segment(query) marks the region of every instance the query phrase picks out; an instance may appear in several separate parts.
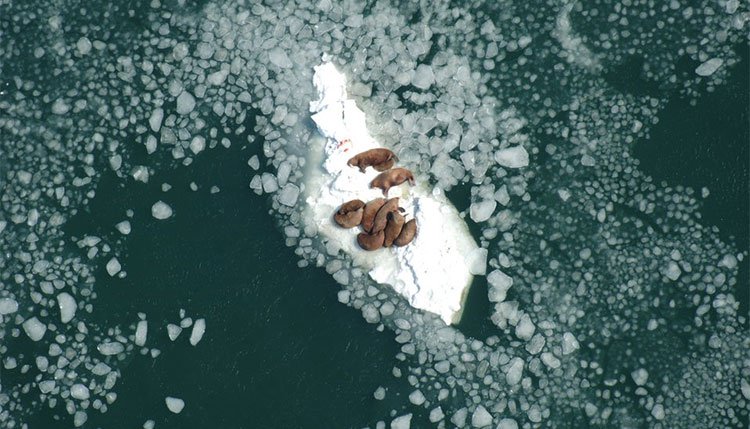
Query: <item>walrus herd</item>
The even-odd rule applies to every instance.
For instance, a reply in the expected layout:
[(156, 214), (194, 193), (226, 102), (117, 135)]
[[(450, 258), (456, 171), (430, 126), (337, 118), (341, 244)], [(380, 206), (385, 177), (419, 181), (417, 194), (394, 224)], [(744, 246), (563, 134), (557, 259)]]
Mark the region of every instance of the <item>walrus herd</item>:
[[(357, 235), (357, 242), (363, 250), (376, 250), (382, 247), (405, 246), (413, 240), (417, 232), (416, 220), (412, 219), (407, 221), (403, 215), (404, 209), (399, 206), (399, 197), (389, 199), (383, 198), (377, 198), (366, 203), (358, 199), (351, 200), (341, 205), (334, 215), (334, 221), (343, 228), (352, 228), (360, 225), (363, 231)], [(358, 168), (363, 174), (369, 166), (381, 173), (370, 182), (370, 188), (380, 188), (386, 198), (390, 188), (408, 181), (410, 185), (414, 185), (414, 177), (409, 170), (402, 168), (392, 168), (398, 159), (392, 151), (384, 148), (378, 148), (362, 152), (348, 160), (347, 165)]]

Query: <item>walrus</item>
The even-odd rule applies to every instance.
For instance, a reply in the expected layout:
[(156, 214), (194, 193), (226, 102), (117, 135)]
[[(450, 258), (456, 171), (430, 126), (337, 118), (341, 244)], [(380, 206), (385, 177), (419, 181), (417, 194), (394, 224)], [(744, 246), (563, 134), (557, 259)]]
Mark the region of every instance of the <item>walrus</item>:
[(383, 231), (386, 226), (388, 213), (394, 211), (398, 210), (399, 197), (388, 199), (378, 211), (374, 219), (371, 228), (367, 231), (373, 234)]
[(370, 188), (380, 188), (383, 192), (384, 196), (387, 196), (389, 189), (394, 186), (397, 186), (407, 181), (413, 186), (415, 182), (413, 175), (410, 171), (404, 168), (395, 168), (381, 173), (370, 182)]
[(410, 243), (414, 238), (417, 232), (416, 219), (412, 219), (404, 224), (397, 238), (393, 242), (392, 244), (399, 247), (404, 246)]
[(383, 198), (377, 198), (372, 200), (365, 204), (363, 212), (363, 216), (361, 222), (362, 227), (364, 230), (369, 232), (371, 229), (376, 215), (379, 209), (385, 204), (386, 200)]
[(382, 148), (375, 148), (359, 153), (347, 161), (347, 165), (354, 167), (358, 167), (363, 174), (367, 167), (371, 166), (378, 171), (384, 171), (390, 169), (398, 159), (394, 153), (388, 149)]
[(334, 215), (335, 222), (342, 227), (347, 228), (351, 228), (360, 224), (363, 216), (365, 203), (359, 199), (355, 199), (342, 204), (341, 206)]
[(401, 232), (405, 222), (404, 216), (398, 211), (390, 211), (387, 216), (387, 223), (384, 230), (384, 240), (383, 247), (390, 247), (394, 242)]
[(384, 240), (384, 233), (385, 232), (381, 231), (376, 234), (359, 233), (357, 237), (357, 241), (361, 248), (369, 251), (376, 250), (382, 247)]

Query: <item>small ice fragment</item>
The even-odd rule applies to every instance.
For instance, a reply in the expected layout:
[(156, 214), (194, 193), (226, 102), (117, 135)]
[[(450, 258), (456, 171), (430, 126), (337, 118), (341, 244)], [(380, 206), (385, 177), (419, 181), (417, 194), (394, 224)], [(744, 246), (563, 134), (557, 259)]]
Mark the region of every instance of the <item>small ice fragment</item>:
[(489, 219), (493, 213), (496, 207), (497, 203), (494, 199), (472, 203), (470, 207), (470, 216), (473, 221), (478, 223), (483, 222)]
[(195, 136), (191, 141), (189, 146), (191, 150), (194, 154), (197, 154), (201, 152), (205, 149), (205, 138), (201, 136)]
[(209, 84), (218, 86), (224, 83), (229, 74), (229, 69), (222, 69), (208, 75), (206, 80)]
[(648, 371), (642, 368), (639, 368), (631, 373), (631, 376), (636, 385), (641, 386), (645, 385), (648, 379)]
[(180, 413), (183, 409), (185, 404), (183, 400), (178, 398), (168, 396), (164, 399), (167, 407), (171, 412), (176, 414)]
[(66, 292), (63, 292), (57, 295), (58, 306), (60, 310), (61, 318), (61, 323), (67, 323), (71, 321), (75, 315), (77, 307), (75, 299), (71, 295)]
[(147, 321), (143, 320), (138, 322), (135, 334), (135, 344), (139, 346), (144, 346), (147, 338), (148, 328)]
[(66, 104), (64, 100), (60, 98), (53, 103), (52, 108), (52, 112), (55, 114), (59, 115), (63, 115), (67, 113), (70, 109), (70, 105)]
[(88, 38), (84, 37), (80, 37), (76, 44), (76, 47), (78, 51), (81, 55), (85, 55), (89, 53), (91, 51), (92, 45), (91, 41)]
[(143, 425), (143, 429), (154, 429), (155, 427), (155, 421), (153, 420), (147, 420)]
[(124, 345), (118, 342), (105, 342), (97, 346), (97, 349), (101, 354), (106, 356), (119, 354), (124, 351)]
[(408, 414), (397, 417), (391, 421), (391, 426), (390, 424), (391, 429), (410, 429), (412, 414)]
[(82, 384), (78, 383), (72, 386), (70, 390), (71, 396), (76, 399), (85, 400), (89, 398), (90, 394), (88, 388)]
[(431, 66), (424, 64), (420, 64), (416, 69), (414, 74), (411, 80), (412, 85), (420, 89), (428, 89), (435, 81), (435, 76)]
[(478, 405), (473, 414), (472, 413), (471, 423), (473, 427), (479, 428), (483, 427), (488, 426), (492, 423), (492, 417), (486, 409), (482, 405)]
[(500, 150), (495, 153), (495, 160), (502, 166), (510, 168), (519, 168), (527, 166), (529, 163), (529, 155), (523, 146), (518, 145)]
[(386, 394), (386, 393), (385, 389), (381, 386), (379, 386), (375, 391), (373, 394), (373, 397), (377, 400), (382, 400), (385, 398)]
[(719, 69), (723, 63), (723, 60), (719, 58), (712, 58), (699, 65), (695, 70), (695, 73), (700, 76), (710, 76)]
[(512, 278), (499, 270), (494, 270), (488, 274), (487, 279), (488, 285), (489, 283), (488, 297), (491, 302), (501, 302), (505, 300), (507, 292), (513, 284)]
[(201, 318), (196, 320), (193, 327), (189, 340), (190, 344), (194, 346), (198, 344), (202, 338), (205, 332), (206, 326), (205, 319)]
[(257, 155), (253, 155), (248, 161), (248, 166), (249, 166), (254, 170), (258, 170), (260, 167), (260, 163), (259, 159)]
[(496, 429), (518, 429), (518, 425), (516, 421), (510, 418), (504, 418), (499, 421), (497, 426)]
[(579, 343), (573, 334), (569, 332), (565, 332), (563, 335), (562, 350), (563, 356), (574, 352), (580, 348)]
[(269, 59), (273, 64), (282, 69), (287, 68), (292, 68), (293, 64), (284, 50), (278, 47), (269, 50)]
[(444, 419), (445, 415), (440, 406), (437, 407), (430, 411), (429, 418), (430, 422), (435, 423), (436, 423)]
[(129, 221), (125, 220), (120, 222), (115, 225), (116, 229), (122, 234), (124, 235), (128, 235), (131, 231), (131, 225)]
[[(149, 126), (153, 132), (159, 132), (162, 124), (164, 113), (163, 109), (159, 108), (155, 108), (152, 112), (149, 118)], [(154, 139), (154, 146), (156, 142)]]
[(409, 401), (413, 404), (418, 406), (423, 404), (424, 403), (426, 399), (423, 393), (419, 390), (415, 390), (409, 394)]
[(515, 329), (515, 335), (520, 339), (527, 341), (532, 337), (535, 331), (535, 326), (528, 315), (529, 314), (523, 314), (520, 319)]
[(4, 315), (13, 313), (18, 310), (18, 304), (16, 300), (11, 298), (0, 298), (0, 315)]
[(152, 216), (159, 220), (163, 220), (168, 218), (172, 216), (173, 212), (171, 207), (164, 202), (160, 200), (153, 204), (151, 210)]
[(24, 322), (22, 326), (24, 330), (28, 336), (32, 341), (39, 341), (44, 335), (47, 329), (47, 327), (35, 317), (32, 317)]
[(121, 271), (121, 265), (116, 257), (112, 257), (107, 263), (106, 266), (106, 270), (109, 275), (112, 276), (116, 275), (117, 273)]
[(746, 400), (750, 400), (750, 384), (746, 379), (742, 378), (741, 381), (741, 392), (743, 396), (744, 396)]
[(176, 110), (178, 114), (183, 115), (190, 114), (188, 113), (192, 112), (195, 106), (195, 99), (191, 93), (187, 91), (183, 91), (177, 98), (176, 103), (177, 103)]
[(180, 334), (183, 328), (177, 325), (173, 324), (169, 324), (168, 323), (167, 328), (168, 335), (171, 341), (174, 341)]
[(680, 277), (681, 273), (681, 271), (677, 263), (673, 261), (669, 261), (669, 262), (666, 269), (664, 273), (670, 280), (675, 281)]
[(665, 411), (663, 405), (659, 404), (655, 404), (651, 411), (652, 416), (657, 420), (663, 420), (665, 416)]
[(296, 204), (298, 197), (300, 193), (300, 188), (293, 184), (287, 183), (281, 190), (278, 195), (279, 202), (284, 205), (292, 207)]
[(524, 361), (520, 358), (516, 357), (511, 360), (507, 367), (506, 378), (507, 383), (512, 386), (520, 382), (522, 376), (524, 365)]
[(469, 269), (470, 273), (474, 275), (486, 275), (487, 256), (488, 254), (487, 249), (479, 247), (472, 250), (468, 256), (467, 254)]
[(88, 417), (86, 412), (80, 410), (75, 412), (73, 422), (75, 427), (79, 427), (84, 426), (82, 425), (86, 423)]

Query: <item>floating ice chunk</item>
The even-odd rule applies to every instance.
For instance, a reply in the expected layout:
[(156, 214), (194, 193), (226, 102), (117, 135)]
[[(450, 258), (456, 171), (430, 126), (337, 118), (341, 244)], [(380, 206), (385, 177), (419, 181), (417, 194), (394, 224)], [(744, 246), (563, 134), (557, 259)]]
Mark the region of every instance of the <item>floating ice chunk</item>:
[(553, 369), (559, 368), (561, 364), (560, 360), (555, 357), (552, 353), (546, 352), (541, 354), (541, 359), (544, 364), (549, 367)]
[(0, 315), (4, 315), (14, 313), (18, 310), (18, 304), (16, 300), (11, 298), (0, 298)]
[(58, 306), (60, 311), (61, 319), (61, 323), (67, 323), (71, 321), (75, 315), (77, 308), (75, 299), (71, 295), (66, 292), (61, 292), (57, 297)]
[(263, 173), (261, 177), (262, 183), (262, 188), (265, 193), (270, 193), (275, 192), (278, 188), (278, 184), (277, 180), (275, 176), (269, 173)]
[(121, 265), (116, 257), (112, 257), (107, 263), (106, 266), (106, 270), (109, 275), (112, 276), (116, 275), (117, 273), (121, 271)]
[(373, 394), (373, 397), (377, 400), (382, 400), (385, 398), (386, 394), (386, 393), (385, 389), (381, 386), (379, 386), (375, 391)]
[(478, 405), (472, 415), (471, 422), (472, 426), (478, 428), (489, 426), (492, 422), (492, 417), (488, 411), (481, 405)]
[(130, 234), (131, 230), (131, 225), (129, 221), (127, 219), (116, 224), (115, 227), (121, 234), (126, 235)]
[(151, 113), (149, 120), (149, 126), (153, 132), (159, 132), (161, 127), (164, 115), (164, 112), (162, 108), (155, 108)]
[(194, 346), (198, 344), (201, 340), (205, 332), (206, 328), (205, 319), (201, 318), (196, 320), (193, 326), (189, 340), (190, 344)]
[(138, 346), (144, 346), (147, 338), (148, 328), (147, 320), (140, 320), (137, 325), (135, 335), (135, 344)]
[(155, 421), (153, 420), (147, 420), (143, 425), (143, 429), (154, 429), (155, 427)]
[(741, 392), (743, 396), (744, 396), (746, 400), (750, 400), (750, 384), (745, 378), (741, 379)]
[(73, 421), (75, 427), (80, 427), (87, 422), (88, 416), (86, 412), (80, 410), (75, 412), (74, 416)]
[(173, 341), (179, 336), (182, 331), (183, 328), (177, 325), (173, 324), (169, 324), (168, 323), (167, 328), (168, 335), (171, 341)]
[(565, 332), (563, 335), (562, 350), (563, 356), (574, 352), (580, 348), (579, 344), (577, 340), (573, 334), (569, 332)]
[(81, 400), (85, 400), (89, 398), (90, 394), (89, 389), (83, 384), (78, 383), (71, 386), (70, 393), (73, 398)]
[(189, 146), (191, 150), (194, 154), (197, 154), (201, 152), (205, 149), (205, 138), (201, 136), (196, 136), (192, 138), (192, 139)]
[(81, 55), (85, 55), (89, 53), (91, 51), (92, 45), (91, 41), (88, 38), (84, 37), (80, 37), (76, 44), (76, 47), (78, 51)]
[(176, 414), (180, 413), (183, 409), (185, 404), (183, 400), (178, 398), (168, 396), (164, 399), (167, 407), (171, 412)]
[(135, 166), (131, 171), (132, 178), (136, 180), (144, 183), (148, 183), (149, 179), (149, 171), (147, 167), (143, 166)]
[(257, 155), (253, 155), (248, 161), (248, 166), (249, 166), (254, 170), (258, 170), (260, 167), (260, 163), (259, 159)]
[(124, 352), (124, 345), (118, 342), (105, 342), (97, 346), (97, 350), (103, 355), (107, 356), (111, 355), (115, 355)]
[(491, 302), (501, 302), (505, 300), (507, 292), (513, 283), (512, 278), (499, 270), (492, 270), (487, 277), (488, 285), (489, 283), (488, 297)]
[(278, 199), (280, 203), (287, 206), (292, 207), (296, 204), (300, 191), (299, 187), (291, 183), (287, 183), (281, 190), (278, 195)]
[(416, 69), (414, 74), (411, 80), (412, 85), (420, 89), (426, 89), (430, 87), (435, 81), (435, 76), (431, 66), (424, 64), (420, 64)]
[(278, 47), (269, 50), (269, 59), (272, 63), (278, 67), (283, 69), (288, 68), (292, 68), (293, 64), (284, 50)]
[(423, 393), (419, 390), (415, 390), (409, 394), (409, 401), (413, 404), (418, 406), (423, 404), (424, 403), (426, 399)]
[(54, 381), (50, 380), (46, 380), (39, 383), (39, 388), (42, 393), (48, 393), (52, 391), (55, 387), (56, 385)]
[(520, 319), (515, 329), (515, 335), (520, 339), (528, 341), (533, 335), (535, 331), (535, 325), (531, 320), (528, 314), (523, 314)]
[(410, 429), (412, 414), (408, 414), (397, 417), (391, 421), (390, 428), (393, 429)]
[(455, 412), (451, 418), (451, 422), (455, 424), (457, 427), (462, 428), (465, 426), (466, 420), (468, 414), (468, 410), (464, 407)]
[(499, 421), (497, 426), (496, 429), (518, 429), (518, 425), (516, 421), (510, 418), (504, 418)]
[(497, 203), (494, 199), (490, 200), (485, 200), (477, 202), (471, 204), (470, 209), (470, 216), (473, 221), (478, 223), (483, 222), (489, 219), (493, 213), (496, 207)]
[(488, 254), (487, 249), (481, 248), (474, 248), (467, 256), (468, 260), (467, 258), (470, 273), (474, 275), (485, 275), (486, 271), (487, 257)]
[(664, 273), (670, 280), (675, 281), (680, 277), (681, 273), (681, 271), (677, 263), (673, 261), (669, 261), (669, 262), (664, 272)]
[(173, 212), (171, 207), (164, 202), (160, 200), (152, 205), (151, 212), (153, 217), (159, 220), (163, 220), (168, 218), (172, 216)]
[(515, 357), (510, 362), (507, 367), (506, 376), (506, 382), (511, 386), (519, 383), (522, 377), (523, 370), (524, 366), (524, 362), (521, 358)]
[(655, 404), (651, 411), (651, 415), (657, 420), (663, 420), (665, 416), (665, 411), (663, 405), (659, 404)]
[(44, 335), (47, 329), (46, 325), (39, 321), (36, 317), (32, 317), (24, 322), (22, 326), (24, 330), (28, 336), (32, 341), (39, 341)]
[(64, 100), (60, 98), (53, 103), (52, 108), (52, 112), (55, 114), (59, 115), (63, 115), (67, 113), (70, 109), (70, 105), (66, 104)]
[(502, 166), (510, 168), (519, 168), (527, 166), (529, 163), (529, 157), (528, 153), (523, 146), (519, 145), (500, 150), (495, 153), (495, 160)]
[(647, 370), (646, 370), (642, 368), (636, 370), (631, 373), (631, 376), (636, 384), (636, 385), (641, 386), (645, 385), (648, 379), (648, 374)]
[(207, 82), (212, 85), (216, 85), (217, 86), (223, 84), (229, 74), (229, 69), (223, 69), (210, 74), (207, 77)]
[(102, 362), (98, 362), (91, 370), (94, 375), (101, 376), (105, 375), (111, 372), (111, 368), (106, 364)]
[(445, 416), (443, 411), (441, 407), (439, 406), (430, 411), (429, 418), (430, 422), (435, 423), (436, 423), (444, 419)]
[(176, 103), (177, 104), (176, 109), (177, 113), (181, 115), (186, 115), (193, 111), (195, 104), (195, 99), (191, 93), (187, 91), (182, 91), (177, 98)]
[(695, 73), (700, 76), (710, 76), (720, 68), (723, 64), (723, 60), (719, 58), (713, 58), (706, 61), (701, 64), (695, 69)]

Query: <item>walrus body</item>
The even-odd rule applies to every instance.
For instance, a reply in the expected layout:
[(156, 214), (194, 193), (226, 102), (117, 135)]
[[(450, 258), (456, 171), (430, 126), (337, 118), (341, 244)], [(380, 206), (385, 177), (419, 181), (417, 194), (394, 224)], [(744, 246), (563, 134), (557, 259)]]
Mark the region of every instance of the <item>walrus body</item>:
[(334, 219), (337, 224), (345, 228), (351, 228), (360, 224), (362, 220), (364, 212), (365, 203), (358, 199), (345, 202), (334, 215)]
[(375, 148), (360, 153), (348, 160), (347, 165), (354, 167), (358, 167), (363, 174), (367, 167), (371, 166), (378, 171), (384, 171), (390, 169), (394, 164), (397, 158), (393, 152), (388, 149), (382, 148)]
[(383, 246), (384, 238), (384, 233), (385, 232), (381, 231), (376, 234), (372, 234), (362, 233), (358, 234), (357, 239), (358, 243), (362, 249), (370, 251), (379, 249)]
[(412, 219), (404, 224), (397, 238), (391, 243), (396, 246), (404, 246), (410, 243), (414, 238), (417, 232), (416, 219)]
[(373, 225), (374, 220), (379, 209), (385, 204), (386, 200), (383, 198), (377, 198), (370, 201), (364, 206), (363, 215), (361, 222), (362, 228), (366, 231), (370, 231)]
[(407, 181), (413, 186), (414, 184), (414, 178), (412, 173), (408, 170), (404, 168), (395, 168), (381, 173), (372, 180), (370, 184), (370, 188), (378, 188), (382, 190), (384, 195), (387, 196), (389, 189), (394, 186), (397, 186)]
[(383, 247), (390, 247), (394, 242), (401, 232), (405, 222), (405, 219), (403, 215), (397, 211), (393, 211), (388, 213), (387, 218), (387, 223), (384, 230), (384, 240)]
[(395, 197), (390, 199), (386, 201), (378, 211), (373, 221), (373, 224), (369, 231), (372, 234), (374, 234), (384, 230), (386, 226), (388, 218), (388, 213), (398, 210), (399, 198)]

